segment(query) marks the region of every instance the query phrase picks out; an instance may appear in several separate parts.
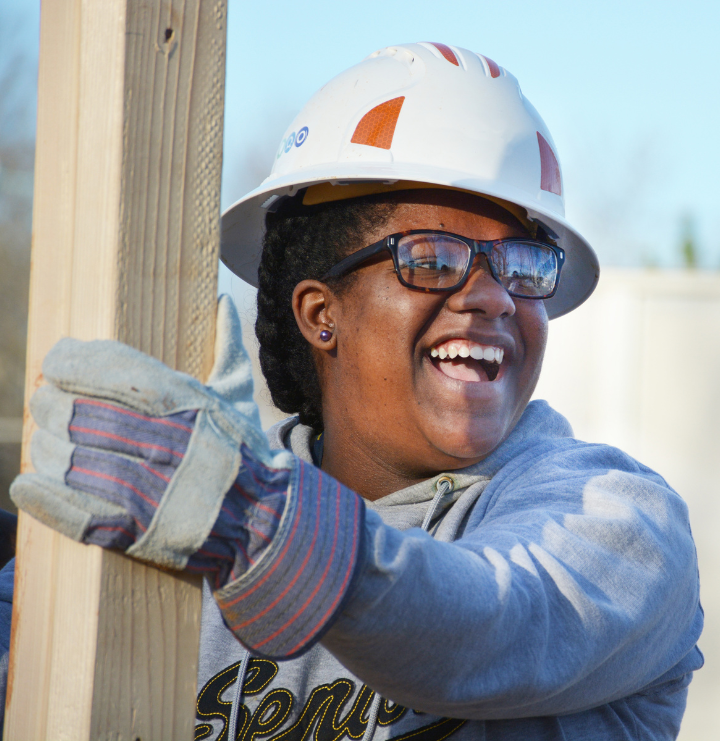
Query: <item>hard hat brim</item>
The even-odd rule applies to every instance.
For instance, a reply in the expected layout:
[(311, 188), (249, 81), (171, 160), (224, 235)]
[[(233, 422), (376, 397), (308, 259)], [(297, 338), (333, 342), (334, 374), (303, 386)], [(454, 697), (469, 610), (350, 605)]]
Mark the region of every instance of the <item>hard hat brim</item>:
[(295, 195), (298, 191), (311, 185), (326, 182), (337, 183), (336, 187), (342, 188), (344, 183), (362, 181), (387, 181), (408, 180), (450, 187), (503, 199), (526, 209), (529, 219), (539, 222), (553, 235), (566, 254), (566, 260), (556, 294), (545, 302), (548, 317), (552, 319), (563, 315), (578, 307), (591, 295), (599, 279), (599, 265), (597, 257), (587, 241), (563, 218), (558, 216), (556, 202), (546, 210), (540, 205), (543, 198), (556, 198), (553, 194), (540, 192), (536, 201), (530, 202), (525, 192), (497, 181), (483, 180), (466, 173), (401, 163), (372, 163), (348, 162), (314, 167), (282, 177), (272, 177), (228, 208), (222, 216), (221, 259), (230, 270), (251, 285), (257, 287), (257, 272), (262, 250), (266, 214), (279, 197)]

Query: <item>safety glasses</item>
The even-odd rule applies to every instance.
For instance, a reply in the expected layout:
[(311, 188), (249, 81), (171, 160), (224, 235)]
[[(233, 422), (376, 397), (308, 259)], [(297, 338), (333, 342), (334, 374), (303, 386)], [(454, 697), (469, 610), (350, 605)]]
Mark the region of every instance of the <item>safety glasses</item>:
[(336, 278), (346, 274), (367, 260), (385, 250), (391, 252), (397, 277), (402, 284), (411, 289), (434, 293), (453, 291), (461, 288), (466, 283), (475, 257), (480, 254), (486, 257), (491, 276), (505, 288), (510, 296), (529, 299), (549, 299), (556, 292), (565, 255), (561, 248), (537, 240), (517, 238), (479, 241), (443, 231), (425, 230), (412, 230), (391, 235), (348, 256), (331, 268), (322, 279)]

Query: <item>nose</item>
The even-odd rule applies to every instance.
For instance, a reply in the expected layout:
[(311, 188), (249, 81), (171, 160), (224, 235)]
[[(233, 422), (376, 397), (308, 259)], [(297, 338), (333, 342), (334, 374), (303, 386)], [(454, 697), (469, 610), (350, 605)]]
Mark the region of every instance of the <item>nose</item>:
[(462, 289), (450, 295), (446, 305), (450, 310), (458, 312), (471, 311), (476, 311), (491, 319), (495, 319), (507, 317), (514, 315), (516, 308), (513, 299), (501, 284), (492, 277), (485, 255), (478, 255), (472, 266), (468, 279)]

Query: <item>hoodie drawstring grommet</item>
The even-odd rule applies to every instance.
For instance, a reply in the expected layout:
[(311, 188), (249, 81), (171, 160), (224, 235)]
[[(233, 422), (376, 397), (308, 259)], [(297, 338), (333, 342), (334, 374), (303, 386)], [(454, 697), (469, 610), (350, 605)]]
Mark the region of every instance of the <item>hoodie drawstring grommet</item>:
[(429, 507), (421, 526), (423, 530), (428, 531), (431, 522), (435, 514), (440, 502), (444, 496), (452, 491), (454, 487), (454, 482), (452, 478), (448, 476), (441, 476), (436, 483), (436, 493)]

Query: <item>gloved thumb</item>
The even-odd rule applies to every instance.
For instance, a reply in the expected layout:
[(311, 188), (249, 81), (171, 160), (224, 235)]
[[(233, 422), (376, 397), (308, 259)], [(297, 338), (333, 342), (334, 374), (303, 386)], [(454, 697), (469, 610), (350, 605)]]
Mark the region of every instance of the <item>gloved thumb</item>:
[(241, 322), (235, 305), (231, 297), (225, 294), (219, 297), (217, 317), (214, 364), (206, 385), (247, 418), (258, 430), (262, 430), (257, 406), (253, 399), (253, 383), (251, 362), (243, 344)]

